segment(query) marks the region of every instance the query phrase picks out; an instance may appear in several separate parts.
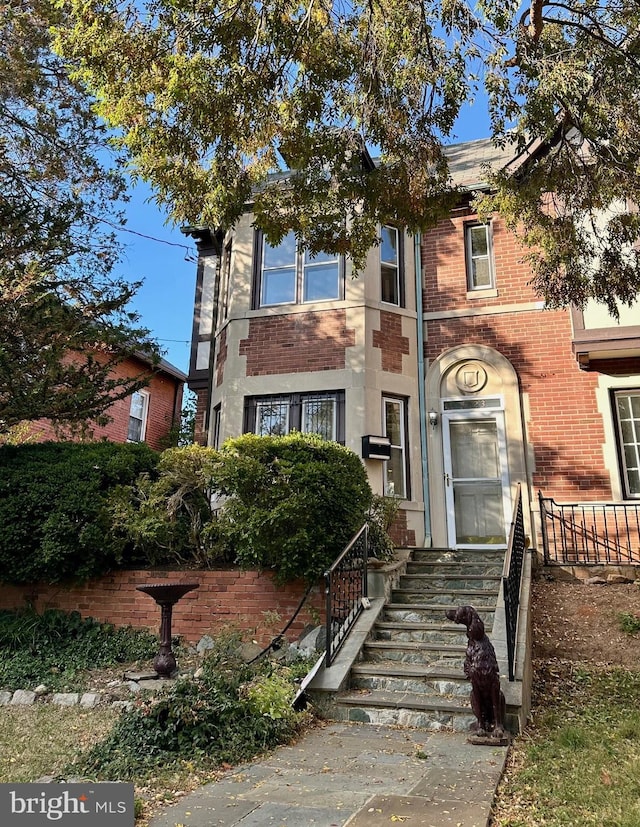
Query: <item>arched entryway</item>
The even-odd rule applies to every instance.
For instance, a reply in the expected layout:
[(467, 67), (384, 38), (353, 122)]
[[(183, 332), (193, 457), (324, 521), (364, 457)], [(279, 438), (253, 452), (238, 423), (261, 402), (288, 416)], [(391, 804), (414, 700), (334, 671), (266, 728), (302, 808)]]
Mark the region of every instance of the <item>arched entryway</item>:
[(430, 365), (426, 382), (428, 446), (432, 540), (434, 546), (457, 548), (506, 547), (512, 513), (514, 492), (518, 483), (523, 483), (523, 494), (528, 505), (527, 462), (523, 429), (522, 403), (516, 371), (508, 359), (494, 349), (481, 345), (464, 345), (446, 351)]

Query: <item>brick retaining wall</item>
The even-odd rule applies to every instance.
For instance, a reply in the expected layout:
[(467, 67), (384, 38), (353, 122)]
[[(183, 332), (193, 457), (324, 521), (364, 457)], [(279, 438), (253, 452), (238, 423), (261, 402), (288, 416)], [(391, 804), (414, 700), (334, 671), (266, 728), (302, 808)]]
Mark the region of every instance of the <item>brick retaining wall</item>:
[[(244, 637), (265, 645), (282, 630), (293, 614), (306, 588), (302, 580), (285, 586), (276, 586), (271, 573), (234, 570), (189, 571), (141, 570), (116, 572), (102, 578), (77, 585), (50, 585), (0, 586), (0, 609), (20, 609), (29, 603), (39, 612), (49, 608), (80, 612), (83, 617), (91, 617), (120, 626), (129, 625), (148, 628), (155, 632), (159, 629), (160, 609), (152, 598), (136, 589), (137, 585), (168, 581), (199, 582), (199, 588), (183, 596), (173, 609), (172, 634), (183, 636), (188, 642), (197, 642), (202, 635), (232, 629), (241, 631)], [(300, 614), (286, 635), (289, 640), (294, 640), (307, 624), (322, 622), (324, 602), (323, 590), (319, 583), (312, 591)]]

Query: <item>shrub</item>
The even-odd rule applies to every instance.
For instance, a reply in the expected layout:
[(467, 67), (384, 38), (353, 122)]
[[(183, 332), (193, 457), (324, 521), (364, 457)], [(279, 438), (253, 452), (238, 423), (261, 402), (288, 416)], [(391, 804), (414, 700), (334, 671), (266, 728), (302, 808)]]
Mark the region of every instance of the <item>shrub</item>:
[(114, 525), (125, 540), (130, 542), (149, 565), (168, 563), (207, 566), (215, 562), (228, 562), (229, 558), (223, 539), (216, 533), (217, 521), (212, 506), (212, 479), (218, 456), (218, 451), (196, 445), (186, 447), (169, 449), (162, 453), (153, 474), (142, 474), (133, 485), (119, 487), (112, 492), (109, 506)]
[(51, 583), (72, 579), (85, 579), (100, 575), (125, 559), (129, 550), (123, 538), (111, 531), (111, 519), (106, 505), (109, 491), (115, 486), (131, 483), (141, 472), (153, 470), (159, 456), (144, 444), (119, 445), (107, 442), (94, 443), (49, 443), (0, 447), (0, 562), (3, 582), (19, 583), (45, 581)]
[(245, 568), (270, 568), (280, 583), (302, 577), (313, 582), (333, 561), (366, 519), (372, 496), (362, 462), (351, 450), (316, 436), (296, 433), (283, 437), (247, 435), (227, 441), (220, 451), (194, 445), (164, 451), (153, 474), (142, 474), (134, 485), (122, 486), (113, 492), (110, 505), (112, 518), (124, 542), (131, 542), (148, 563), (189, 563), (201, 566), (234, 562)]
[(623, 612), (618, 614), (618, 619), (620, 628), (625, 634), (634, 635), (640, 631), (640, 616), (629, 612)]
[(372, 495), (363, 464), (356, 454), (343, 446), (309, 434), (293, 433), (283, 437), (258, 436), (249, 434), (227, 441), (222, 447), (214, 473), (214, 487), (228, 498), (220, 512), (221, 524), (235, 551), (238, 562), (245, 568), (264, 568), (273, 570), (279, 583), (303, 577), (312, 582), (330, 565), (365, 521)]
[(395, 546), (389, 535), (389, 531), (395, 520), (400, 507), (400, 502), (398, 498), (378, 495), (374, 495), (368, 514), (369, 536), (369, 548), (370, 556), (385, 561), (391, 560), (394, 556)]
[(290, 740), (308, 716), (293, 711), (290, 705), (295, 689), (288, 670), (264, 659), (256, 664), (247, 664), (235, 652), (228, 639), (223, 639), (205, 660), (200, 678), (186, 678), (177, 682), (164, 694), (138, 702), (134, 709), (123, 714), (108, 737), (90, 750), (72, 770), (100, 779), (140, 780), (161, 766), (165, 768), (181, 760), (198, 761), (209, 765), (234, 764), (251, 758), (258, 753)]
[(158, 650), (157, 638), (145, 630), (114, 626), (88, 618), (83, 619), (78, 612), (65, 613), (59, 610), (49, 609), (40, 614), (30, 608), (18, 611), (0, 611), (0, 686), (4, 689), (30, 688), (43, 683), (51, 689), (69, 689), (82, 685), (82, 674), (85, 670), (145, 659), (150, 660)]

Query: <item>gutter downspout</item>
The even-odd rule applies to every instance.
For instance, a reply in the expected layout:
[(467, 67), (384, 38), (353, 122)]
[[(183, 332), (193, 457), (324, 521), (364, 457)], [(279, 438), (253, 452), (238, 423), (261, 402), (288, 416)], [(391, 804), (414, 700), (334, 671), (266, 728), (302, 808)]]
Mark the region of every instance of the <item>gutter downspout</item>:
[(417, 332), (418, 368), (418, 391), (420, 434), (420, 444), (423, 500), (424, 500), (424, 530), (425, 534), (424, 547), (432, 547), (429, 477), (427, 450), (427, 421), (425, 387), (424, 334), (422, 284), (421, 249), (421, 233), (417, 232), (414, 237), (415, 286), (416, 290)]

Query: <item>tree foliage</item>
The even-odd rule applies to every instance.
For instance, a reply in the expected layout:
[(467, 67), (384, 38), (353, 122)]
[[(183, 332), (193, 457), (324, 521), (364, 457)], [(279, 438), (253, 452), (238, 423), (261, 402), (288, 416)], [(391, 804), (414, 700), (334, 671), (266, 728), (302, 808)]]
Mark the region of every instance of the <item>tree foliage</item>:
[[(640, 288), (640, 268), (627, 243), (639, 233), (637, 213), (601, 217), (608, 207), (638, 203), (640, 7), (632, 0), (532, 0), (529, 9), (509, 0), (486, 0), (476, 5), (460, 0), (203, 0), (62, 0), (74, 23), (58, 32), (58, 49), (78, 63), (78, 75), (99, 95), (101, 115), (119, 130), (137, 173), (153, 185), (158, 202), (168, 206), (175, 221), (229, 227), (251, 201), (258, 224), (274, 242), (291, 229), (313, 251), (324, 249), (351, 254), (357, 267), (376, 238), (379, 224), (397, 220), (413, 231), (427, 229), (458, 198), (449, 179), (443, 144), (451, 142), (461, 106), (486, 92), (495, 141), (513, 143), (515, 153), (543, 141), (547, 151), (530, 158), (523, 175), (498, 178), (496, 198), (482, 208), (501, 210), (532, 248), (536, 287), (554, 304), (595, 296), (613, 307), (617, 297), (628, 302)], [(359, 162), (365, 145), (381, 158), (373, 170)], [(546, 194), (553, 190), (555, 213)]]
[(121, 445), (104, 441), (92, 443), (49, 443), (0, 447), (0, 560), (3, 581), (10, 583), (65, 582), (99, 576), (109, 570), (139, 561), (128, 542), (114, 526), (108, 500), (114, 489), (130, 485), (143, 472), (151, 473), (159, 456), (143, 443)]
[(51, 51), (51, 25), (66, 25), (67, 17), (47, 0), (9, 0), (0, 6), (0, 433), (23, 421), (47, 416), (56, 422), (81, 423), (101, 417), (113, 400), (128, 395), (145, 381), (140, 377), (114, 381), (112, 369), (134, 351), (153, 353), (144, 331), (136, 327), (137, 318), (125, 310), (135, 288), (112, 274), (120, 252), (111, 228), (122, 224), (117, 205), (124, 196), (124, 180), (108, 147), (108, 132), (92, 110), (92, 100), (77, 80), (72, 80), (63, 61)]

